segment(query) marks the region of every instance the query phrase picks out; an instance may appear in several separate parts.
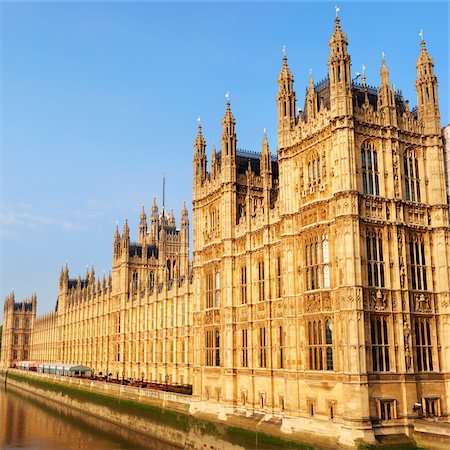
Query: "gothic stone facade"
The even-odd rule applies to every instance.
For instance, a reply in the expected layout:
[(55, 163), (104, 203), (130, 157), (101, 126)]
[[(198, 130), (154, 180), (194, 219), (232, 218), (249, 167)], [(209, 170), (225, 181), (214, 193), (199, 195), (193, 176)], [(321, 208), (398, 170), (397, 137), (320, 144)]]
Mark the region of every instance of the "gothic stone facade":
[[(209, 170), (201, 125), (194, 145), (193, 175), (193, 262), (189, 262), (188, 212), (183, 208), (179, 230), (172, 216), (152, 205), (149, 231), (144, 209), (140, 218), (137, 243), (130, 242), (128, 225), (114, 236), (112, 277), (96, 280), (93, 270), (77, 280), (69, 279), (67, 267), (61, 271), (58, 303), (55, 312), (35, 320), (32, 359), (81, 363), (91, 366), (97, 373), (193, 385), (192, 411), (209, 411), (224, 419), (229, 413), (266, 414), (281, 418), (283, 432), (302, 430), (340, 437), (342, 443), (352, 443), (359, 437), (371, 442), (376, 434), (409, 433), (416, 414), (411, 406), (421, 402), (424, 415), (448, 421), (450, 407), (449, 234), (443, 148), (434, 64), (422, 40), (417, 66), (418, 107), (412, 110), (390, 83), (387, 66), (383, 58), (378, 89), (367, 86), (364, 74), (359, 85), (351, 80), (347, 40), (337, 17), (330, 43), (329, 76), (315, 85), (311, 76), (303, 111), (297, 110), (293, 76), (284, 57), (278, 81), (278, 156), (272, 155), (264, 135), (260, 154), (236, 149), (235, 120), (227, 101), (219, 152), (213, 148)], [(5, 355), (4, 364), (12, 363)]]

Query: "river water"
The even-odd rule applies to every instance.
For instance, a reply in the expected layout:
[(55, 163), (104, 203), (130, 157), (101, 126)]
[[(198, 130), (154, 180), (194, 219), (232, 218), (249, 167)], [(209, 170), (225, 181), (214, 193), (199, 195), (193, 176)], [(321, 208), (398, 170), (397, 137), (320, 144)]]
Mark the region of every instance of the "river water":
[(175, 449), (176, 447), (142, 436), (113, 424), (90, 416), (88, 410), (85, 414), (73, 410), (66, 406), (57, 404), (52, 401), (28, 394), (13, 387), (6, 386), (2, 383), (0, 387), (0, 449), (33, 449), (76, 450), (87, 449), (91, 450), (114, 449), (140, 449), (144, 448), (170, 450)]

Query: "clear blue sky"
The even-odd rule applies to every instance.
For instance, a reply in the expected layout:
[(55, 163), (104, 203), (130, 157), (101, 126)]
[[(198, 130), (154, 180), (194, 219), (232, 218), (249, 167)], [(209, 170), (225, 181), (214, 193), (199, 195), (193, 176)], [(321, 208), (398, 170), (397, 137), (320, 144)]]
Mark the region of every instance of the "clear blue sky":
[[(1, 186), (0, 235), (1, 241), (0, 300), (14, 288), (17, 300), (37, 291), (39, 314), (55, 307), (60, 267), (68, 261), (71, 276), (85, 273), (87, 265), (94, 265), (98, 275), (111, 269), (112, 240), (116, 221), (123, 225), (126, 216), (129, 220), (133, 239), (137, 236), (137, 223), (142, 203), (148, 211), (154, 194), (161, 198), (163, 171), (167, 177), (166, 206), (173, 207), (178, 221), (183, 199), (190, 208), (193, 144), (200, 114), (209, 151), (213, 143), (220, 145), (221, 120), (225, 109), (225, 92), (230, 91), (232, 107), (237, 123), (238, 147), (259, 151), (265, 126), (272, 152), (276, 150), (276, 81), (282, 62), (282, 46), (286, 45), (289, 64), (294, 75), (298, 104), (302, 108), (310, 67), (316, 82), (327, 75), (328, 41), (332, 31), (336, 2), (237, 3), (189, 2), (167, 3), (142, 2), (86, 3), (47, 2), (39, 3), (1, 2)], [(391, 81), (415, 105), (415, 64), (420, 49), (418, 33), (423, 28), (428, 50), (434, 59), (439, 88), (442, 124), (448, 123), (449, 83), (449, 3), (442, 2), (339, 2), (342, 29), (348, 36), (353, 75), (365, 64), (368, 83), (378, 86), (381, 52), (385, 53)]]

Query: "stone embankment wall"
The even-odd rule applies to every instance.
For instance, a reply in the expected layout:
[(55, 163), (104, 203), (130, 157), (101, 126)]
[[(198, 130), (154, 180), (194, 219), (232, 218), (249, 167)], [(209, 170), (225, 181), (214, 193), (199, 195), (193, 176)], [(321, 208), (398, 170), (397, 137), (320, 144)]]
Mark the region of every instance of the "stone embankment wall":
[(10, 369), (6, 370), (0, 369), (0, 382), (37, 396), (54, 401), (73, 409), (127, 428), (140, 434), (188, 450), (235, 450), (258, 447), (264, 449), (312, 449), (312, 446), (282, 439), (276, 436), (270, 436), (271, 430), (254, 431), (251, 423), (235, 426), (237, 422), (233, 420), (229, 423), (216, 423), (203, 418), (195, 417), (189, 414), (190, 397), (185, 395), (144, 389), (74, 378)]

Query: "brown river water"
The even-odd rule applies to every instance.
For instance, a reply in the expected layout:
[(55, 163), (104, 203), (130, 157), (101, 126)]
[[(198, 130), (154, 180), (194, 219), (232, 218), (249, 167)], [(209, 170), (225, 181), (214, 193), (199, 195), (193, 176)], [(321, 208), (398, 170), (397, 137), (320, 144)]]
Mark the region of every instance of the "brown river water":
[(31, 395), (2, 383), (0, 387), (0, 449), (37, 449), (72, 450), (131, 449), (176, 449), (172, 445), (143, 436), (108, 422), (90, 416), (88, 411), (84, 414), (68, 407), (43, 398)]

